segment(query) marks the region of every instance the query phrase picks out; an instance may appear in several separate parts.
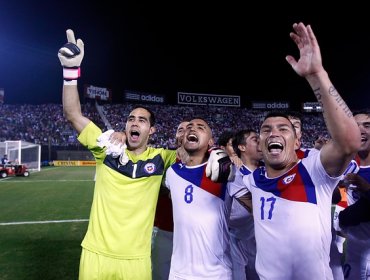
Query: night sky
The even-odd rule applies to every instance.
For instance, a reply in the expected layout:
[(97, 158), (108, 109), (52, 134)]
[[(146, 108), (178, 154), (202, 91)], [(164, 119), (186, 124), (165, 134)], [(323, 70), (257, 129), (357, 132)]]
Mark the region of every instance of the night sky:
[(300, 13), (302, 9), (285, 16), (277, 13), (272, 16), (264, 13), (262, 9), (247, 9), (242, 6), (194, 7), (161, 7), (155, 3), (141, 7), (129, 7), (126, 2), (106, 1), (96, 4), (86, 1), (7, 1), (0, 6), (0, 87), (5, 89), (5, 104), (28, 103), (32, 104), (61, 103), (62, 71), (57, 54), (58, 49), (66, 42), (65, 29), (72, 28), (77, 38), (83, 39), (85, 46), (85, 55), (82, 65), (82, 77), (79, 82), (81, 92), (84, 83), (112, 89), (114, 102), (122, 102), (123, 91), (126, 89), (165, 94), (170, 101), (176, 101), (176, 91), (218, 94), (243, 95), (246, 101), (288, 101), (294, 106), (305, 101), (316, 101), (307, 82), (296, 74), (285, 60), (287, 53), (298, 57), (297, 48), (289, 36), (293, 23), (300, 21), (311, 24), (320, 44), (324, 65), (334, 85), (350, 106), (354, 109), (370, 107), (370, 22), (364, 17), (353, 15), (351, 20), (346, 17), (330, 14), (320, 16), (313, 12), (310, 16)]

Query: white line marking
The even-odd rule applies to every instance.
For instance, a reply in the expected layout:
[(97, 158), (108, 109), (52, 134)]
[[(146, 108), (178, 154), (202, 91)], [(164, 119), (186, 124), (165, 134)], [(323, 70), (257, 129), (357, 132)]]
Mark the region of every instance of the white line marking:
[(76, 219), (72, 220), (59, 220), (41, 221), (33, 221), (15, 222), (10, 222), (0, 223), (0, 226), (12, 225), (16, 225), (33, 224), (41, 224), (58, 223), (62, 223), (79, 222), (86, 222), (90, 220), (88, 219)]
[[(27, 181), (23, 180), (15, 180), (7, 181), (7, 183), (21, 183), (19, 182), (25, 183), (42, 182), (91, 182), (95, 181), (93, 179), (85, 180), (76, 180), (73, 179), (69, 180), (31, 180)], [(0, 180), (0, 184), (2, 181), (4, 180)]]

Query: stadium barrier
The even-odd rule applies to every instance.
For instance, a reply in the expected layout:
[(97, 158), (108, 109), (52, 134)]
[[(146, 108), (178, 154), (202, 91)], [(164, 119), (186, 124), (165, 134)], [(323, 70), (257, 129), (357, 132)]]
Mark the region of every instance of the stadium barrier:
[(94, 161), (71, 161), (65, 160), (67, 161), (61, 160), (54, 160), (53, 163), (54, 166), (95, 166), (96, 164), (96, 162)]

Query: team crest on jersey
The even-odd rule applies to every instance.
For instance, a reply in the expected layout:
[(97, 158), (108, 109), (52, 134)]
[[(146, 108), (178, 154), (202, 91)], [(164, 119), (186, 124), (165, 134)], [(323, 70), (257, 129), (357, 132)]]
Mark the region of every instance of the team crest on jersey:
[(155, 172), (156, 168), (156, 167), (154, 163), (147, 163), (146, 165), (145, 163), (144, 169), (146, 173), (151, 174)]
[(286, 184), (288, 184), (293, 181), (296, 175), (296, 173), (293, 174), (288, 176), (283, 179), (283, 183)]

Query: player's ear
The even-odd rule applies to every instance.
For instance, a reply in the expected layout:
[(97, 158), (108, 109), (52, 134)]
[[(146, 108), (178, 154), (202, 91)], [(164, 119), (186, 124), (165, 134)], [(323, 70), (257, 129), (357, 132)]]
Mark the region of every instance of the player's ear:
[(246, 145), (244, 145), (240, 144), (239, 146), (238, 144), (238, 148), (239, 150), (244, 152), (246, 149)]
[(299, 137), (298, 142), (299, 147), (298, 147), (299, 149), (302, 145), (302, 142), (300, 138)]
[(294, 146), (295, 150), (299, 149), (301, 146), (301, 142), (297, 137), (295, 140)]
[(213, 146), (214, 146), (215, 142), (213, 138), (211, 138), (208, 142), (208, 146), (209, 148)]
[(156, 131), (156, 129), (153, 125), (151, 128), (150, 126), (149, 135), (150, 135), (154, 134)]

